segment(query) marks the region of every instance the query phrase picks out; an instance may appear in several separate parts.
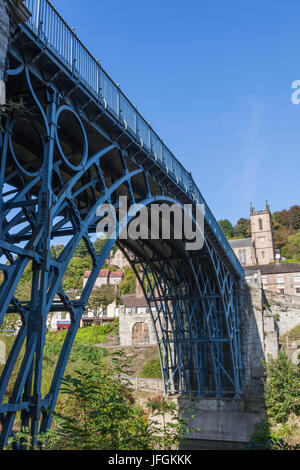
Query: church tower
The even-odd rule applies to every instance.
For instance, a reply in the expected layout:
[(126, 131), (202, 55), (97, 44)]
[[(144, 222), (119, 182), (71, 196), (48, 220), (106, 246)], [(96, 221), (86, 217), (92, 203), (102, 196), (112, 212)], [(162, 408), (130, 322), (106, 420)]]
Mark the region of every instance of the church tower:
[(252, 239), (254, 243), (254, 247), (255, 251), (256, 259), (259, 265), (263, 265), (268, 264), (275, 261), (275, 257), (273, 237), (272, 226), (272, 221), (270, 207), (266, 201), (266, 209), (262, 211), (255, 211), (251, 203), (251, 229)]

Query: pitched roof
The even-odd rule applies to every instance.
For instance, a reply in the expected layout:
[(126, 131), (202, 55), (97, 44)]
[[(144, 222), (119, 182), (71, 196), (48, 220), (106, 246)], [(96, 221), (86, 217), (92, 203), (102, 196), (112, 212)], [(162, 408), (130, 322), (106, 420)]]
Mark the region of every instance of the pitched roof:
[[(125, 308), (128, 307), (148, 307), (148, 305), (147, 301), (145, 297), (137, 297), (136, 294), (125, 294), (127, 295), (122, 295), (122, 301)], [(155, 307), (155, 303), (154, 302), (150, 302), (151, 307)]]
[(110, 273), (110, 271), (105, 269), (103, 270), (101, 270), (98, 276), (99, 277), (108, 277)]
[(251, 247), (253, 246), (253, 242), (252, 238), (243, 238), (245, 239), (228, 240), (229, 243), (232, 248), (236, 248)]
[[(110, 272), (109, 270), (101, 270), (98, 276), (99, 277), (108, 277)], [(91, 276), (91, 271), (86, 271), (84, 275), (84, 278), (89, 278), (90, 274)]]
[(269, 264), (265, 265), (247, 266), (245, 269), (245, 275), (250, 275), (253, 271), (257, 271), (257, 270), (261, 271), (261, 275), (274, 274), (294, 273), (295, 272), (300, 273), (300, 264), (294, 263), (281, 263), (279, 264)]
[(123, 271), (113, 271), (115, 272), (111, 272), (110, 275), (111, 278), (122, 278), (124, 274)]

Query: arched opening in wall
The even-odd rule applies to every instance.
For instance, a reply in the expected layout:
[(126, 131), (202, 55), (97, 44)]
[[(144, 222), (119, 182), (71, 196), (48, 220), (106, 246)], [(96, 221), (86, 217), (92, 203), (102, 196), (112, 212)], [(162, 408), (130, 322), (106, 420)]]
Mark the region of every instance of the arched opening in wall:
[(142, 322), (138, 322), (133, 326), (132, 333), (132, 344), (134, 345), (143, 344), (147, 344), (150, 342), (149, 333), (149, 327), (146, 323)]
[(259, 230), (263, 230), (263, 223), (261, 217), (259, 220)]

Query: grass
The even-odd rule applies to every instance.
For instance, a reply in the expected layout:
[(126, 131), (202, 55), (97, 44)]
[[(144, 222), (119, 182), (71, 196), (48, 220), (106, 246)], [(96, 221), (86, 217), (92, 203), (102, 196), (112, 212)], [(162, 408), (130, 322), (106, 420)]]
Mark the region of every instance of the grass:
[[(109, 336), (114, 335), (118, 333), (118, 321), (116, 320), (115, 322), (101, 326), (99, 325), (95, 325), (88, 327), (79, 329), (77, 333), (75, 338), (74, 345), (78, 344), (82, 344), (86, 345), (106, 343)], [(46, 343), (62, 344), (64, 342), (67, 332), (65, 331), (58, 332), (48, 332), (46, 339)]]
[(289, 338), (289, 342), (292, 342), (300, 339), (300, 324), (298, 324), (291, 330), (287, 332), (280, 337), (280, 341), (283, 342), (285, 342), (287, 337)]
[(146, 378), (162, 378), (162, 374), (160, 362), (159, 358), (157, 358), (147, 362), (141, 371), (139, 375), (139, 377)]
[[(73, 375), (76, 370), (81, 369), (85, 369), (91, 366), (100, 365), (103, 360), (107, 357), (107, 351), (102, 348), (95, 348), (92, 344), (106, 343), (109, 336), (114, 336), (118, 331), (118, 321), (108, 324), (102, 326), (96, 325), (78, 330), (70, 355), (65, 374)], [(51, 332), (47, 333), (44, 351), (41, 392), (43, 396), (47, 394), (50, 386), (57, 363), (57, 361), (67, 333), (65, 330), (58, 332)], [(18, 358), (14, 369), (6, 392), (5, 401), (11, 396), (16, 379), (25, 351), (25, 346), (23, 346)], [(4, 334), (0, 334), (0, 341), (3, 341), (6, 347), (6, 361), (17, 336), (8, 336)], [(0, 363), (0, 377), (4, 367)], [(60, 394), (59, 399), (59, 404), (62, 399)]]

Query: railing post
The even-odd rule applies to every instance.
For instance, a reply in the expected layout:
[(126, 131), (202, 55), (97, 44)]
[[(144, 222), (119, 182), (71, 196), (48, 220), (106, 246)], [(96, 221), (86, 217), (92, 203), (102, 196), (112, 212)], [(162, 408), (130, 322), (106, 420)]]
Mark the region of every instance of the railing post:
[(97, 85), (96, 83), (97, 91), (97, 95), (99, 99), (100, 97), (100, 93), (101, 89), (100, 86), (100, 66), (99, 62), (100, 62), (98, 58), (97, 60), (98, 65), (97, 70)]
[(74, 28), (72, 28), (71, 33), (71, 37), (70, 54), (70, 66), (73, 73), (74, 67)]
[(37, 0), (37, 4), (36, 21), (36, 30), (39, 35), (40, 29), (40, 23), (41, 7), (41, 0)]
[(120, 92), (118, 88), (117, 93), (117, 115), (120, 120)]

